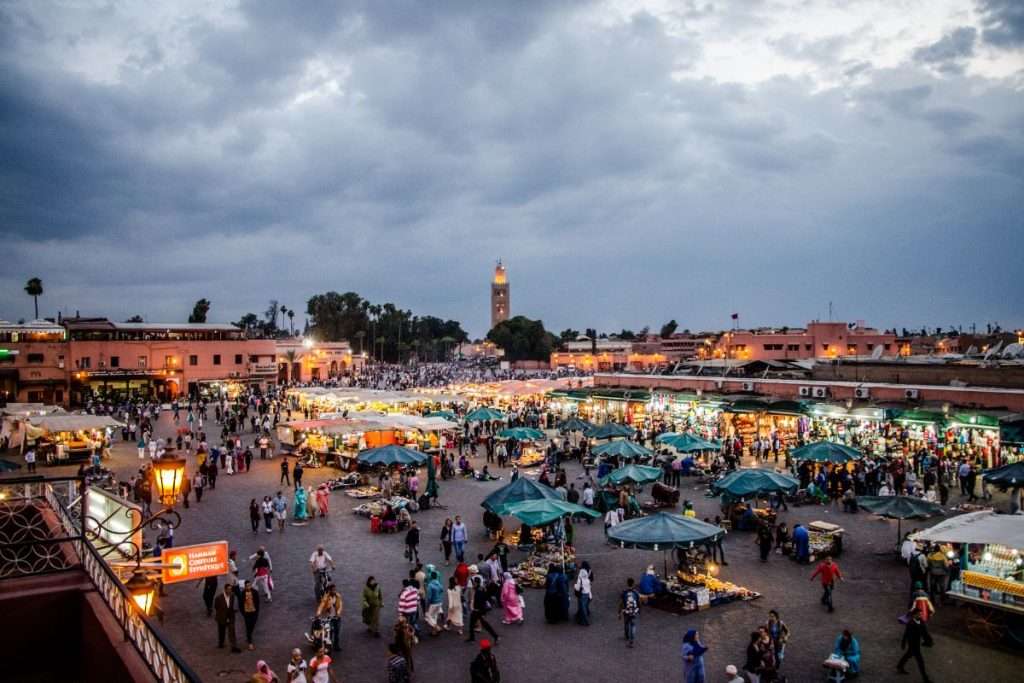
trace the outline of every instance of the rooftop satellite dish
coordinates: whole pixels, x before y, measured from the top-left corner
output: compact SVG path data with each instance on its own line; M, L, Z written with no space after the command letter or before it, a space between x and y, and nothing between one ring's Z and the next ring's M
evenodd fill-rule
M872 360L876 360L880 359L884 351L884 346L880 344L875 346L872 352L871 357Z
M978 349L975 345L971 345L967 350L965 354L966 356L970 356L975 355L978 353Z
M990 357L998 353L1002 349L1003 343L1001 339L996 345L992 347L984 354L983 359L987 361Z
M1002 352L1002 357L1006 359L1014 358L1020 356L1024 350L1024 345L1017 343L1011 343Z

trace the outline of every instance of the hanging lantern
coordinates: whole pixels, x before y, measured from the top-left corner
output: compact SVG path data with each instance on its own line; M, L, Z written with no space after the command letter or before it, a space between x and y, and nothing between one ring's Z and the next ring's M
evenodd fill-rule
M151 612L155 589L154 583L148 579L143 574L136 572L131 577L125 585L131 596L134 603L141 613L148 616Z
M178 458L162 458L153 462L154 484L160 499L166 506L173 506L182 489L185 473L185 460Z

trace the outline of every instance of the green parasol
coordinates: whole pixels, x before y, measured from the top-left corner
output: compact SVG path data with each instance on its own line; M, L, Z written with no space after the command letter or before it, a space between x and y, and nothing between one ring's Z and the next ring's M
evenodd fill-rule
M610 484L615 485L620 485L626 483L644 484L656 481L662 476L662 470L657 467L651 467L631 464L615 470L599 480L600 485L605 486Z
M358 453L358 462L371 465L420 465L427 459L426 455L418 451L401 446L389 445L365 450Z
M522 427L516 427L514 428L508 428L500 431L496 436L501 439L515 439L519 441L535 441L544 439L546 435L541 430L532 428Z
M799 461L830 462L835 463L843 463L864 458L863 454L858 450L842 444L830 441L819 441L794 449L791 453L792 459Z
M718 451L722 446L716 442L708 441L689 433L674 433L670 432L659 435L656 439L656 442L670 446L681 452Z
M600 439L631 436L635 433L635 429L626 425L610 422L592 428L585 431L583 435L589 438Z
M654 455L652 451L634 442L625 440L616 440L595 446L591 451L595 456L602 457L606 457L617 456L626 459L648 458Z
M858 505L874 514L898 520L898 531L897 544L902 538L901 527L902 520L914 518L925 519L935 516L944 515L944 511L939 505L923 499L909 496L858 496L857 501Z
M727 500L739 500L751 498L766 494L777 492L792 494L799 488L799 481L792 476L765 469L748 468L736 470L711 485L710 490L717 495L721 495Z
M561 500L559 494L553 489L528 478L521 477L488 495L480 505L499 515L505 514L508 506L528 500L548 499L555 500Z
M465 416L465 422L496 421L504 421L508 418L501 412L492 408L482 407L474 410Z

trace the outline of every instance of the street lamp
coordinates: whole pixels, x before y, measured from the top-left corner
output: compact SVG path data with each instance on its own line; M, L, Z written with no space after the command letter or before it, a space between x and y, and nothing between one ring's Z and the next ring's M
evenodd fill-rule
M169 507L173 506L182 488L186 463L184 459L176 458L162 458L153 462L154 483L161 502Z
M142 572L134 572L131 577L125 584L125 586L132 598L132 600L142 614L148 616L151 612L155 589L154 583L147 578Z

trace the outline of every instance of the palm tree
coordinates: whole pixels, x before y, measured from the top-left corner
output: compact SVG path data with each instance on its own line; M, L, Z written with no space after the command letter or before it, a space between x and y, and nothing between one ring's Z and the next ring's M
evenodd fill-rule
M36 276L28 280L24 289L26 293L34 298L35 318L37 320L39 316L38 307L38 296L40 296L44 293L42 280Z
M288 310L287 306L283 305L280 305L280 310L282 325L283 326L284 317L286 316ZM275 315L275 323L276 321L276 313Z
M288 308L287 312L287 316L289 320L290 331L292 336L294 336L294 326L293 322L295 314L294 310Z

